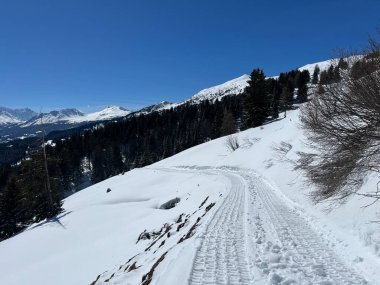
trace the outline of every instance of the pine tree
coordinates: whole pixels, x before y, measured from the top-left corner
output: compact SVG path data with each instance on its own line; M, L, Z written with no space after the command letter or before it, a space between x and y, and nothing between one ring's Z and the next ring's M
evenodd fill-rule
M348 65L347 61L346 61L342 58L340 58L338 64L338 68L340 69L344 69L344 70L348 69Z
M246 114L245 118L245 127L247 128L259 126L263 124L265 120L270 114L270 104L265 76L263 71L259 69L254 69L250 75L250 79L244 93L245 99L245 106L244 106Z
M323 70L320 74L319 84L321 85L325 85L329 83L329 78L328 74L326 70Z
M334 69L333 78L333 82L336 83L340 81L341 79L340 71L338 66L337 65Z
M17 184L16 177L11 177L5 190L1 193L0 198L0 240L10 237L18 232L22 228L17 224L22 220L21 213L21 196L20 189Z
M289 90L288 86L284 86L286 87L283 87L281 92L280 99L280 103L281 111L284 111L284 117L286 117L286 112L290 107L289 101L289 97L292 97L292 93Z
M104 152L99 145L98 147L96 147L93 153L92 166L92 174L91 179L92 183L97 183L107 178L107 176L105 171L106 165Z
M298 83L298 89L297 98L300 103L306 102L307 100L307 91L308 89L307 84L310 80L310 75L308 71L306 70L305 70L300 73Z
M307 91L308 89L306 84L303 85L298 88L298 91L297 98L300 103L306 102L307 100Z
M223 136L231 134L235 132L235 119L232 113L231 112L224 109L223 113L223 117L221 125L221 131L220 129L221 135L222 136Z
M315 65L315 66L312 79L312 83L314 84L318 84L318 76L320 72L320 69L318 65Z

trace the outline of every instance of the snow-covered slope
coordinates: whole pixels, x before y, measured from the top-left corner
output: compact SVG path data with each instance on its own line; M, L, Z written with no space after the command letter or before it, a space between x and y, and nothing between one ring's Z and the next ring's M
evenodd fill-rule
M376 207L362 208L371 201L352 196L346 204L329 213L324 210L327 204L316 206L309 201L308 194L312 188L304 183L302 173L293 171L291 160L296 159L298 151L305 151L303 131L299 128L298 110L289 112L286 118L270 124L236 134L242 147L231 153L226 147L226 137L199 145L148 167L137 169L101 182L67 198L64 203L65 212L56 219L34 225L19 235L0 243L0 266L0 284L141 284L144 277L153 284L361 284L365 278L369 284L377 284L380 277L380 259L378 255L380 246L380 231L377 224L368 222L377 219ZM176 197L181 199L173 209L160 209L160 205ZM371 191L376 185L377 177L370 177L361 191ZM279 152L274 149L282 144L287 151Z
M0 107L0 125L13 124L22 122L28 120L33 117L37 115L35 112L27 108L23 109L12 109L4 107Z
M145 107L134 113L134 115L148 114L154 112L169 109L178 105L166 101L162 101L162 102Z
M204 89L200 91L188 99L187 99L182 102L173 105L174 107L179 105L188 103L192 104L196 104L206 100L214 101L214 100L223 98L224 96L233 95L237 95L242 94L246 86L248 85L249 75L245 74L239 77L228 81L219 85ZM328 69L330 65L336 63L338 60L328 60L324 61L308 64L297 69L302 70L308 70L311 75L313 74L315 66L318 65L321 71Z
M37 135L41 132L41 124L43 124L43 128L46 133L64 130L80 126L93 124L98 122L110 120L127 116L132 112L122 107L114 106L110 106L101 111L87 114L85 114L76 109L64 109L41 114L37 114L30 110L34 116L17 116L19 117L10 116L6 113L2 113L0 108L0 142L7 142L19 138L33 137Z
M228 95L236 95L241 94L244 90L244 88L248 85L247 82L250 76L245 74L239 77L228 81L222 84L205 89L201 90L190 98L184 101L184 103L191 103L196 104L202 101L207 100L213 101L221 98Z
M63 110L56 111L52 111L48 113L39 114L35 116L27 121L20 124L18 125L21 127L26 128L24 127L29 127L34 125L47 124L54 124L62 122L67 122L72 118L82 117L85 115L79 111L75 109L61 109Z
M333 65L337 64L338 60L339 59L331 59L333 60L328 60L314 63L305 65L301 67L298 68L298 70L302 71L304 70L308 70L311 76L313 76L312 75L317 64L320 69L320 71L327 70L331 66L329 65Z
M98 112L91 113L85 114L76 109L64 109L57 111L53 111L36 116L18 126L23 127L27 127L41 124L41 122L44 124L63 124L61 123L73 124L87 122L93 122L112 119L122 117L127 115L132 112L122 107L114 106L110 106ZM42 116L42 121L40 120Z

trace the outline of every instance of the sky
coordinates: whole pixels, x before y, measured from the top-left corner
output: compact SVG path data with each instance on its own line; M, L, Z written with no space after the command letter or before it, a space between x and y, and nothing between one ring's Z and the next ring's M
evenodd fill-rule
M254 68L262 68L267 76L272 76L306 64L324 60L336 56L336 49L359 49L365 47L369 34L373 35L380 26L380 0L321 0L317 1L283 0L279 1L243 0L88 0L0 0L0 105L13 108L28 107L38 111L74 107L86 112L94 111L110 105L120 105L135 110L164 100L174 102L188 98L202 89L216 85L250 72Z

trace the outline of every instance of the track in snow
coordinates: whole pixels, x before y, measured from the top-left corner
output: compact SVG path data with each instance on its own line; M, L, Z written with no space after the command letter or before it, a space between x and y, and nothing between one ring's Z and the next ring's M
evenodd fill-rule
M342 284L365 284L367 282L341 261L338 256L294 209L286 203L284 198L275 193L274 189L252 172L240 170L227 171L224 169L217 172L231 179L232 185L230 191L200 237L202 239L200 247L197 251L189 281L191 285L212 284L317 284L325 285Z
M203 240L195 258L189 284L199 285L197 284L249 284L252 280L246 254L247 250L247 237L245 233L245 218L246 209L245 205L246 197L245 192L246 192L244 184L238 176L230 174L224 174L228 176L232 183L232 187L227 196L209 223L203 237Z

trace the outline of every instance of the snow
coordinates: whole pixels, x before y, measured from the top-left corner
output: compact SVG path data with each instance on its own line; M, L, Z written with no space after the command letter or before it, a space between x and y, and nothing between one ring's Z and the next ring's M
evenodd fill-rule
M57 111L53 111L46 113L42 115L42 124L57 124L59 123L72 124L87 122L93 122L105 120L108 120L125 116L131 113L131 111L121 107L115 106L110 106L100 111L92 113L84 114L79 111L75 109L64 109ZM41 114L19 125L21 127L27 127L41 124Z
M320 68L320 71L329 70L327 69L331 66L329 65L336 65L338 61L338 59L333 59L329 60L318 62L312 64L308 64L297 69L301 71L308 70L311 76L312 76L316 65Z
M16 124L26 120L36 115L36 113L31 110L27 108L23 109L13 109L2 107L0 107L0 125Z
M189 103L192 104L197 104L203 101L208 100L212 101L219 100L225 96L232 95L237 95L242 94L245 88L248 84L247 82L250 77L248 74L244 74L244 75L215 86L201 90L190 98L178 103L172 105L167 107L175 107L180 105ZM336 64L338 59L329 60L318 62L312 64L308 64L297 69L301 71L308 70L311 75L313 74L315 66L318 65L321 71L326 70L330 67L331 64ZM271 78L276 78L279 76L268 77Z
M58 219L33 225L18 235L0 243L0 265L0 284L89 284L97 279L96 284L140 284L143 276L154 268L151 284L341 284L363 284L364 279L371 284L376 284L380 277L380 233L378 225L368 222L377 219L376 206L363 208L370 200L352 196L346 204L329 212L325 211L327 204L313 205L308 196L313 187L306 185L301 172L294 172L290 161L296 159L298 151L305 151L305 137L299 125L299 110L288 112L287 118L236 134L241 144L240 148L233 152L227 150L225 137L199 145L145 168L137 169L114 177L85 189L67 198L64 202L65 212L59 215ZM378 177L374 175L369 176L361 191L369 191L375 188ZM168 210L159 209L160 205L176 197L181 198L176 207ZM289 151L280 155L273 147L284 142L291 144ZM143 231L152 235L151 239L136 241Z
M69 122L76 123L78 122L95 121L107 120L115 118L122 117L126 116L131 113L131 111L121 107L115 106L110 106L101 111L87 114L83 116L74 117L69 119Z
M214 86L213 87L201 90L190 98L184 101L183 103L192 103L196 104L205 100L209 100L214 101L212 100L220 99L225 96L230 95L237 95L243 93L244 89L248 84L249 75L245 74L239 77L228 81L222 84Z

